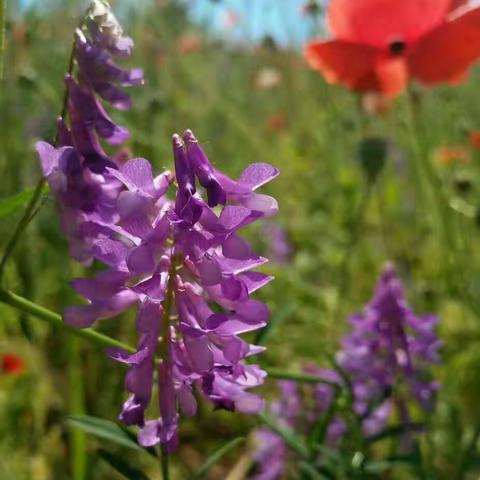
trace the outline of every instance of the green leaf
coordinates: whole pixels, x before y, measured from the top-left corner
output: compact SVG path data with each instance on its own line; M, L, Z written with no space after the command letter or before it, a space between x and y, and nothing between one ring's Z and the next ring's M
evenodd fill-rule
M318 471L315 467L310 464L306 462L301 462L300 464L300 468L306 478L313 480L328 480L332 478L331 476L327 476Z
M147 476L140 470L132 466L121 458L103 449L98 449L97 454L115 470L123 476L129 480L149 480Z
M221 458L240 444L245 441L245 437L237 437L231 441L221 447L208 457L202 465L190 478L192 480L196 480L202 478L213 465L218 462Z
M83 415L73 415L68 417L68 423L74 427L96 436L100 438L108 440L119 445L139 451L145 452L146 450L137 444L130 434L125 431L126 430L114 422L94 417Z
M265 343L265 342L272 332L274 328L276 328L281 324L297 309L297 305L294 303L289 303L279 311L276 315L272 316L272 317L265 327L259 331L254 340L254 344L261 345Z
M415 422L407 423L390 427L375 435L369 437L365 440L369 444L371 444L387 438L396 437L401 436L407 433L414 432L418 432L423 431L425 427L423 423Z
M8 216L12 214L17 210L27 205L31 199L34 193L34 188L28 188L16 194L6 198L0 199L0 218ZM44 191L48 191L47 189Z
M394 468L400 466L406 466L417 467L421 463L418 455L406 455L404 456L395 456L389 457L383 460L367 462L364 466L364 471L374 474L378 474Z
M296 435L293 431L286 427L280 424L274 419L269 415L262 413L258 414L258 416L262 421L265 424L272 430L280 436L290 448L304 458L309 458L309 450L302 438Z

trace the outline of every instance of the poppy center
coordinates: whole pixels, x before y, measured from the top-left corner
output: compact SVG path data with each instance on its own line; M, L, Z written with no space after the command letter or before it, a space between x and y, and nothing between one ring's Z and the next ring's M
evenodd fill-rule
M403 40L393 40L389 45L389 49L390 53L394 56L398 56L402 54L405 50L407 45L406 44Z

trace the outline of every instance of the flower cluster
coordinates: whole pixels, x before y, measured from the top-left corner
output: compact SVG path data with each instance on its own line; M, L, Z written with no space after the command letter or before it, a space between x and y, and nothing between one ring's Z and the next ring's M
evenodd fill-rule
M314 365L307 365L302 369L306 374L315 375L320 379L318 384L302 386L294 381L279 381L280 398L269 405L269 411L277 420L280 427L284 427L301 434L310 435L318 421L328 413L342 384L342 380L339 374L333 370L320 368ZM254 458L257 468L252 478L256 480L278 480L286 472L288 456L288 449L281 436L265 426L256 430L255 437L257 448L254 454ZM335 414L330 418L324 433L324 440L328 446L336 446L346 430L346 424L339 415Z
M86 304L69 307L64 313L64 322L76 328L88 327L98 320L113 317L138 304L136 327L139 336L137 351L132 354L120 349L109 349L111 358L130 366L124 383L130 395L124 405L120 417L125 424L140 426L139 442L146 447L161 443L172 451L178 442L179 412L186 416L194 415L197 407L193 387L217 408L253 414L262 408L262 399L247 390L261 384L266 374L256 365L243 360L264 350L241 339L241 334L264 327L270 314L265 304L251 298L251 294L272 280L270 276L252 270L268 261L253 252L248 242L238 235L240 229L263 217L270 217L278 211L277 202L270 196L257 193L256 189L278 176L278 170L265 163L250 164L236 182L217 170L209 161L191 130L173 136L174 174L168 171L154 177L151 164L141 157L125 161L119 156L108 156L101 147L100 138L113 145L119 145L129 135L126 130L114 124L98 100L98 95L116 108L129 108L130 100L119 87L140 83L142 75L138 70L124 71L112 62L111 56L131 53L132 41L124 37L110 10L97 0L90 9L83 30L77 31L74 58L78 67L77 79L67 74L69 128L63 120L59 121L58 146L40 142L37 146L45 176L60 205L63 228L69 240L72 254L79 261L97 260L108 267L93 278L73 280L73 289L87 300ZM160 419L147 420L144 413L152 400L157 378ZM174 200L167 195L174 189Z
M428 411L433 405L435 394L439 387L438 383L430 380L428 374L430 367L439 362L439 350L441 343L435 332L437 317L430 315L417 316L406 304L402 286L392 266L388 264L379 281L373 298L362 314L350 317L353 332L342 340L343 351L337 355L338 364L347 372L352 382L356 403L357 414L361 415L368 410L370 404L383 396L394 387L398 388L399 381L405 382L412 396L418 403L420 407Z
M469 66L480 57L480 9L467 0L333 0L328 3L327 24L334 38L324 41L313 41L305 47L305 56L312 67L320 71L329 83L339 83L358 92L376 92L392 97L404 91L410 79L414 78L427 85L442 83L456 83L464 79Z
M342 391L350 390L351 413L355 416L364 438L376 436L385 429L390 419L394 407L398 408L398 417L403 424L408 424L411 420L408 409L408 402L413 399L422 410L429 411L432 407L439 384L429 379L429 368L439 361L438 351L440 342L435 332L437 318L431 315L417 316L406 304L401 284L390 264L383 273L378 283L374 297L362 314L351 317L353 331L342 340L342 351L337 353L338 371L309 366L303 370L319 378L320 383L300 388L296 382L279 382L282 397L270 406L271 413L275 415L281 425L303 434L310 435L316 422L327 419L324 437L318 440L331 447L339 444L344 436L348 434L348 423L343 411L339 411L335 404L337 395ZM267 428L257 429L256 435L258 447L254 457L258 465L256 480L277 480L285 473L287 458L287 448L281 436Z
M93 241L107 225L114 223L118 218L115 202L122 185L111 173L109 169L119 169L122 155L110 156L102 148L100 138L115 146L122 144L129 136L128 130L114 123L99 100L98 95L119 110L131 107L130 97L120 88L140 84L144 81L141 69L125 70L114 63L113 56L128 56L134 44L130 38L123 36L123 32L108 5L100 0L93 0L80 29L76 29L71 71L65 76L66 92L66 109L71 123L67 126L64 118L59 118L55 146L41 141L36 146L41 161L43 173L59 205L62 228L69 241L71 254L78 262L89 263L92 258ZM75 67L77 71L75 78L72 71Z

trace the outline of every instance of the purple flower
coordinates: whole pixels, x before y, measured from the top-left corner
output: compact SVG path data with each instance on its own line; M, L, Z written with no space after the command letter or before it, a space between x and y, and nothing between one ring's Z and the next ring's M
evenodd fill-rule
M111 173L120 167L118 156L109 157L102 148L101 139L112 145L119 145L128 138L129 132L112 120L97 97L97 94L118 108L128 108L131 99L118 87L142 84L142 74L140 70L123 70L112 62L111 55L129 55L134 43L124 35L121 28L106 3L99 0L93 0L80 29L76 33L72 65L78 65L76 77L71 72L64 77L67 91L66 116L58 120L56 146L41 142L36 145L44 175L59 204L62 229L69 241L71 255L78 261L88 264L92 259L95 240L112 237L111 225L118 223L117 199L123 184ZM97 317L111 316L132 295L118 292L118 296L110 305L91 299L96 306L86 311L70 311L71 315L93 315L94 309Z
M399 382L405 382L412 396L422 409L428 410L432 408L436 392L439 387L438 383L429 379L429 371L432 365L439 362L438 351L441 343L435 332L437 318L432 315L417 316L407 305L401 283L391 265L385 268L379 281L373 298L362 314L351 317L353 331L342 342L343 349L337 356L338 363L352 380L356 404L357 413L362 416L370 407L372 403L382 398L386 392L396 387ZM386 423L386 415L380 415L382 422ZM387 411L391 407L384 406L383 412Z
M120 87L142 84L142 71L124 70L113 62L112 55L129 56L133 43L123 32L105 1L94 0L75 38L74 62L78 73L66 75L68 121L64 118L59 119L56 147L40 141L37 147L44 175L59 205L63 230L69 240L72 257L86 263L94 259L107 267L92 278L73 280L72 286L87 302L65 309L64 320L70 326L84 328L138 306L136 325L138 340L135 354L114 348L107 351L110 357L129 366L124 385L129 394L119 417L125 424L140 426L139 442L146 447L162 442L170 451L178 444L179 415L194 416L198 407L194 389L217 408L253 414L262 408L263 399L249 390L262 384L266 374L257 366L244 360L261 352L265 348L249 344L241 335L265 326L269 316L268 306L252 298L253 293L273 279L269 276L252 270L268 261L253 252L248 242L239 236L239 231L251 223L277 212L278 206L274 198L255 192L258 188L277 176L278 170L264 163L250 165L236 182L213 167L191 131L173 137L174 175L167 171L155 177L150 163L144 158L125 159L122 153L107 155L101 144L120 145L128 136L128 131L113 122L98 97L121 109L130 107L130 100ZM153 397L158 397L159 418L145 418ZM151 396L156 384L159 394ZM203 188L208 201L203 200Z
M289 262L293 253L293 249L288 237L286 230L278 224L274 223L269 223L264 226L262 232L266 239L268 244L267 246L267 250L270 260L279 264L285 264Z
M198 143L190 130L182 138L174 134L173 145L176 185L176 198L172 201L166 196L174 184L170 172L154 177L151 166L146 159L134 159L114 168L106 167L104 173L119 184L115 201L115 214L111 223L101 225L102 231L91 247L92 257L109 267L90 280L76 280L72 284L76 291L87 299L88 304L69 307L63 315L69 325L82 328L91 325L98 319L108 318L129 309L134 302L139 305L136 328L139 334L138 351L132 355L116 348L109 351L111 358L130 365L125 387L131 394L125 403L120 418L125 423L140 426L139 442L147 447L162 442L171 450L177 445L179 415L193 416L196 411L194 388L217 408L246 413L257 413L263 406L263 399L249 390L262 384L266 374L256 365L243 363L245 359L265 350L244 340L242 334L264 327L269 315L268 308L251 295L272 280L271 276L251 270L265 263L266 259L255 255L247 242L237 234L241 228L271 213L248 209L237 197L225 197L225 205L218 214L203 199L196 182L208 190L199 178L186 143ZM158 377L160 418L147 421L145 412L151 400L154 377ZM278 171L263 164L254 165L247 169L252 178L256 175L259 184L275 177ZM205 171L213 170L220 179L228 178L215 171L204 155ZM251 183L248 192L244 183L245 196L257 195ZM154 361L158 355L160 363L157 369ZM233 184L241 183L228 179Z

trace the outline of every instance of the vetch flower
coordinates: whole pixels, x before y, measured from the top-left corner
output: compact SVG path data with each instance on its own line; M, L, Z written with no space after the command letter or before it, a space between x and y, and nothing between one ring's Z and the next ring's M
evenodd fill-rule
M122 144L129 136L128 130L116 124L110 117L98 97L102 98L115 107L123 109L130 107L130 98L120 87L143 83L143 74L140 69L124 70L112 62L112 55L129 56L133 46L131 39L123 36L123 31L106 2L93 0L80 29L76 30L71 70L65 77L66 95L65 118L59 118L57 128L57 139L54 146L40 141L36 147L41 162L43 174L56 198L60 211L62 229L69 241L70 253L77 261L87 264L92 260L92 249L95 240L112 236L109 226L118 222L117 199L123 184L110 172L117 170L124 162L119 155L108 156L102 146L101 139L114 146ZM119 305L104 305L100 310L102 316L109 315L117 309Z
M134 354L112 348L108 354L114 359L130 366L125 385L130 394L119 418L127 424L140 426L139 442L146 447L163 442L172 451L178 443L178 426L180 415L193 416L197 410L194 388L217 408L246 413L257 413L262 407L262 399L249 390L263 383L266 373L255 364L243 362L246 358L260 353L265 348L249 344L240 335L265 326L269 315L267 306L251 297L254 292L271 281L272 277L252 270L268 261L253 253L248 243L237 234L240 229L257 220L274 214L278 207L275 200L254 190L279 175L278 170L266 164L251 164L236 181L231 179L212 166L193 133L188 129L182 136L174 135L172 142L175 176L168 171L154 178L150 163L144 159L133 159L115 168L106 166L106 173L120 184L115 200L116 215L109 224L105 222L91 249L92 257L108 266L92 279L75 280L71 286L88 300L87 304L69 307L64 313L64 320L71 326L82 328L92 325L96 320L112 317L138 304L136 328L139 334L138 349ZM145 412L151 401L156 377L158 381L159 419L145 419ZM166 195L173 187L176 191L174 201ZM207 203L202 197L201 186L207 194Z
M447 0L331 0L327 12L327 22L334 39L323 41L314 41L305 46L305 55L310 65L322 73L329 83L338 83L358 92L379 92L387 96L395 96L404 90L412 78L428 86L443 83L455 84L463 80L470 65L480 57L480 8L472 6L467 2Z
M308 436L316 424L328 411L335 400L336 392L336 386L341 387L343 381L335 371L328 369L322 369L312 364L304 365L302 370L306 373L318 376L324 383L301 385L293 381L278 381L280 397L269 405L269 410L281 427L288 428L296 433ZM279 480L287 472L288 448L281 436L267 427L263 427L255 430L256 449L253 456L256 464L256 469L252 479L257 480ZM336 446L346 431L346 423L339 415L333 414L325 431L325 443L331 447Z
M408 306L405 299L402 286L392 266L387 265L378 283L373 299L366 307L363 313L350 317L353 331L342 340L343 350L337 354L337 362L350 378L353 386L357 414L362 415L368 411L373 401L377 402L390 390L394 390L402 384L408 389L410 398L415 399L420 408L427 411L432 408L439 384L429 378L431 366L439 362L439 350L441 343L435 332L437 318L432 315L417 316Z

